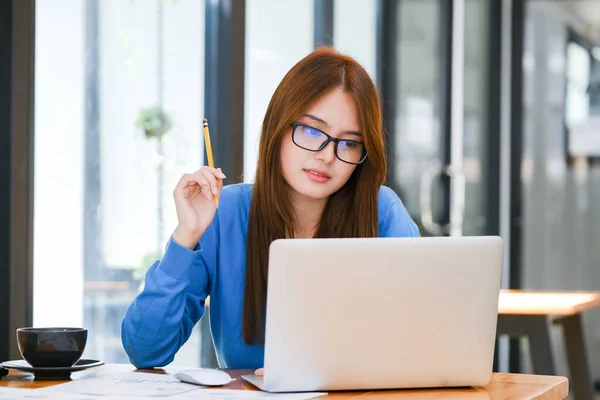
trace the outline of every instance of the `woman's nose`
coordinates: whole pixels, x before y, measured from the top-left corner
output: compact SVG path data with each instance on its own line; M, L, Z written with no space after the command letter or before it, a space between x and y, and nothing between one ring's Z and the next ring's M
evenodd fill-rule
M332 163L335 158L335 142L330 142L322 149L317 153L317 158L328 164Z

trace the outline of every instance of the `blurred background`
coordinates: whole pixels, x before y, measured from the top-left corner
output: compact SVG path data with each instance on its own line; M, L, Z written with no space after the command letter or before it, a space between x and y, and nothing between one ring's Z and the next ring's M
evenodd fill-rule
M383 99L389 162L388 184L399 194L423 235L502 235L506 247L503 287L517 289L600 290L600 0L0 0L0 276L0 327L0 356L15 359L14 328L20 326L85 325L91 332L85 356L110 362L129 362L120 342L120 322L129 303L140 290L145 271L160 254L177 222L171 193L180 176L205 164L201 126L203 117L209 118L216 164L229 176L225 184L253 181L261 124L269 99L285 72L317 46L328 45L358 59L376 82ZM209 366L215 362L205 318L173 362L191 366ZM531 371L526 340L518 344L500 343L497 369ZM585 332L593 377L600 380L600 313L585 313ZM567 374L560 338L554 341L557 373Z

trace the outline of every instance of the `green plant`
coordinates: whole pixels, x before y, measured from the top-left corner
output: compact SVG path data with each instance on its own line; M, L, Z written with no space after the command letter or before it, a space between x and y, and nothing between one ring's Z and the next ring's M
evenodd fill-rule
M141 109L138 113L135 123L136 126L143 131L147 139L156 138L160 140L170 129L172 126L171 118L161 107L155 106L149 108Z

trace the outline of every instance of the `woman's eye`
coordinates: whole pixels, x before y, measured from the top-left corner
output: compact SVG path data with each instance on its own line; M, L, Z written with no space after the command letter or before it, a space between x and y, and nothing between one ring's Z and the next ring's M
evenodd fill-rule
M305 135L310 137L312 138L316 138L321 136L323 134L318 130L313 128L307 127L303 127Z
M346 149L361 149L363 148L363 144L358 142L348 141L344 141L340 143L340 147Z

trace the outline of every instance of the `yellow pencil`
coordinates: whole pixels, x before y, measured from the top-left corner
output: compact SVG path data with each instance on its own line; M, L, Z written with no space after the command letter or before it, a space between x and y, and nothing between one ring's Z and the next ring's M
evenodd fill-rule
M208 160L209 167L214 168L214 163L211 144L209 130L208 126L208 122L206 118L204 118L203 121L203 128L205 144ZM217 195L214 195L213 197L215 201L216 206L218 209L218 204L219 200Z

